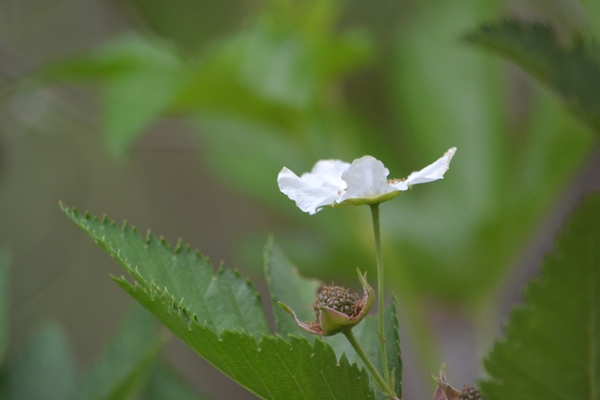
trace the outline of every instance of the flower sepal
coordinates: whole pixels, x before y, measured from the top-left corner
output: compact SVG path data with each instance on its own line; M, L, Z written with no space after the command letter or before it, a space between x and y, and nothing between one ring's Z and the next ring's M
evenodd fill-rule
M325 285L318 296L314 308L316 315L316 321L312 322L303 322L298 319L294 311L282 302L279 303L283 310L287 312L293 317L295 322L298 327L308 333L320 336L331 336L353 328L368 314L374 303L374 291L368 283L366 279L366 272L364 277L361 272L357 269L360 281L364 292L363 297L359 299L357 294L349 294L347 289L336 286L331 286Z
M371 197L348 198L342 203L340 205L346 204L356 205L354 206L363 205L369 205L382 203L392 199L400 195L401 191L392 191L387 193L375 195Z
M446 377L446 365L442 364L439 375L439 378L430 373L431 376L437 384L438 386L433 396L433 400L459 400L460 392L449 384Z

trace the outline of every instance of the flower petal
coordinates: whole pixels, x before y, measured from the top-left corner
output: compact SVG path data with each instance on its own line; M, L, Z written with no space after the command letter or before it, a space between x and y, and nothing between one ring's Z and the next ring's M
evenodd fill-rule
M317 162L310 173L305 173L300 177L288 169L284 167L278 175L278 181L279 189L291 199L295 201L297 205L302 211L314 214L319 211L321 207L333 205L340 198L346 187L346 183L341 179L342 173L350 167L350 164L337 160L322 160Z
M358 199L361 204L367 204L382 196L396 191L396 189L389 185L387 181L387 177L389 170L385 168L382 162L370 156L365 156L361 158L354 160L348 169L342 174L342 178L347 184L347 191L338 202L350 201L352 203L352 199Z
M408 186L417 184L426 183L441 179L449 167L450 162L456 151L456 147L452 147L439 159L433 163L421 170L420 171L411 173L408 178L404 181Z

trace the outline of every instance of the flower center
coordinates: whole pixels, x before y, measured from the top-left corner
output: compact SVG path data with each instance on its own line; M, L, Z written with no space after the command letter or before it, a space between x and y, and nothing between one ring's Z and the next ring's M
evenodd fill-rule
M350 294L348 289L342 287L330 285L326 285L322 287L315 304L315 310L316 312L318 307L327 307L351 317L357 316L360 312L359 307L360 299L358 294Z

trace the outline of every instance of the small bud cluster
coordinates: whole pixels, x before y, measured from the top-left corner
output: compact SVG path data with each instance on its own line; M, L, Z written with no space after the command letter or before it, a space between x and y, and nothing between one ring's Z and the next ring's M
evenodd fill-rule
M358 294L350 294L348 289L342 287L326 285L322 287L321 291L317 297L315 308L316 312L318 307L327 307L352 317L358 315L359 311L359 305L360 299Z
M477 388L468 386L469 385L464 385L464 387L459 396L459 400L482 400L481 394Z

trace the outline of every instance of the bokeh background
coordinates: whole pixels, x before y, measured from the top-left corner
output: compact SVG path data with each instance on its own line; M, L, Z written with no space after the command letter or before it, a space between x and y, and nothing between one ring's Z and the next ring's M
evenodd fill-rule
M480 360L502 331L502 324L552 243L554 235L584 192L600 187L600 158L593 132L566 111L553 95L512 64L467 43L462 37L483 23L508 17L549 22L564 38L576 30L592 35L600 24L600 11L593 1L559 0L502 1L498 0L302 0L228 1L104 0L2 0L0 10L0 243L11 255L8 359L17 357L27 338L48 320L57 321L68 336L76 359L83 365L92 362L132 303L108 277L122 274L116 264L61 214L58 202L118 221L126 220L143 232L148 228L174 244L180 237L214 261L238 269L258 287L268 312L269 305L262 270L262 249L269 231L304 275L355 287L355 267L374 272L373 241L368 207L344 207L307 216L277 190L276 175L284 165L301 174L322 158L354 159L368 153L383 161L394 177L401 178L435 160L453 145L459 148L444 181L419 186L382 206L384 249L388 288L399 300L404 362L404 399L429 398L434 386L428 375L446 361L452 382L473 383L482 376ZM213 399L253 399L174 338L164 349L164 357L195 389Z

